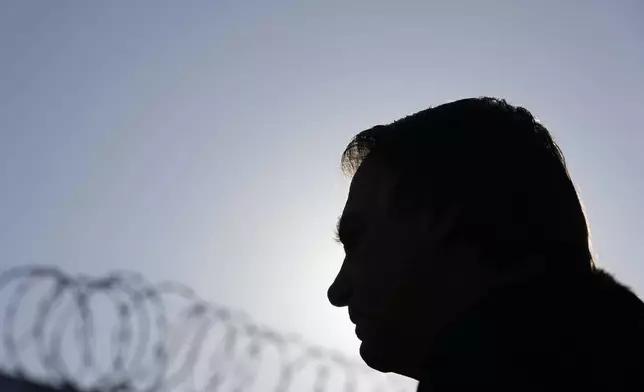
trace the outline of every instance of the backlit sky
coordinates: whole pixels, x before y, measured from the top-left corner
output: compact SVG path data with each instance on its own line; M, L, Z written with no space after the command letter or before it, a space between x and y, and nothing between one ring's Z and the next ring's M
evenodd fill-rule
M644 111L644 3L640 1L289 1L60 1L2 0L0 6L0 266L6 267L31 263L58 265L70 272L96 275L115 269L136 270L155 282L170 279L188 284L205 297L249 313L257 321L356 356L358 346L345 310L333 309L326 301L326 289L342 262L342 250L332 242L332 230L344 204L348 183L339 169L340 154L354 133L434 105L468 96L495 95L529 108L552 132L564 152L588 212L599 262L644 296L644 201L642 115Z

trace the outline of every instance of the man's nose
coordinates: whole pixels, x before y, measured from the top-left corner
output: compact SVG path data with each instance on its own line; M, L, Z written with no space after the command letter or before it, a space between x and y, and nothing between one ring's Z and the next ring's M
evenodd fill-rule
M342 266L334 281L330 286L327 292L327 296L330 303L336 307L340 307L347 306L352 293L352 286L347 272L346 261Z

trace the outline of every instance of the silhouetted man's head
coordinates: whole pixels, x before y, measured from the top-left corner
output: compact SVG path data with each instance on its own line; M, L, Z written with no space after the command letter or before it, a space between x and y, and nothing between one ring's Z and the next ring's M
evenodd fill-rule
M347 306L361 342L361 356L371 366L381 371L398 373L417 378L435 337L457 314L502 280L532 268L550 268L554 273L567 269L592 269L585 215L559 149L546 130L527 110L494 98L478 98L461 100L425 110L385 126L380 125L359 133L347 147L342 157L343 169L353 177L347 201L338 226L338 233L346 254L341 270L328 292L329 299L335 306Z

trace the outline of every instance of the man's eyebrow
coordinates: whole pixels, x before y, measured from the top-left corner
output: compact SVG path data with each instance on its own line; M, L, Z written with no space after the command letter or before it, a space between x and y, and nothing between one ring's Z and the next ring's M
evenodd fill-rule
M343 216L345 215L342 215L338 217L338 218L335 231L335 235L336 239L338 242L342 242L342 237L340 234L343 227Z

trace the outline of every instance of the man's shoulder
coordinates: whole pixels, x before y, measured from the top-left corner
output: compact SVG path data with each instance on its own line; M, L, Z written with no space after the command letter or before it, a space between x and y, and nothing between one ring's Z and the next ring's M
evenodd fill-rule
M644 303L632 289L605 270L601 269L596 269L591 273L590 284L590 305L595 307L599 311L607 313L616 318L612 320L605 318L606 323L611 323L619 327L624 326L618 324L625 322L635 323L644 321ZM642 324L634 324L632 325L642 327Z
M440 359L435 357L427 375L436 379L424 381L426 385L449 386L478 387L489 386L497 389L507 387L516 390L528 390L532 387L554 388L559 386L592 388L600 386L616 387L610 390L624 390L618 384L633 385L641 383L644 372L644 363L640 353L644 352L644 304L632 290L606 271L598 269L591 272L566 276L551 274L515 284L497 292L466 316L441 345Z

